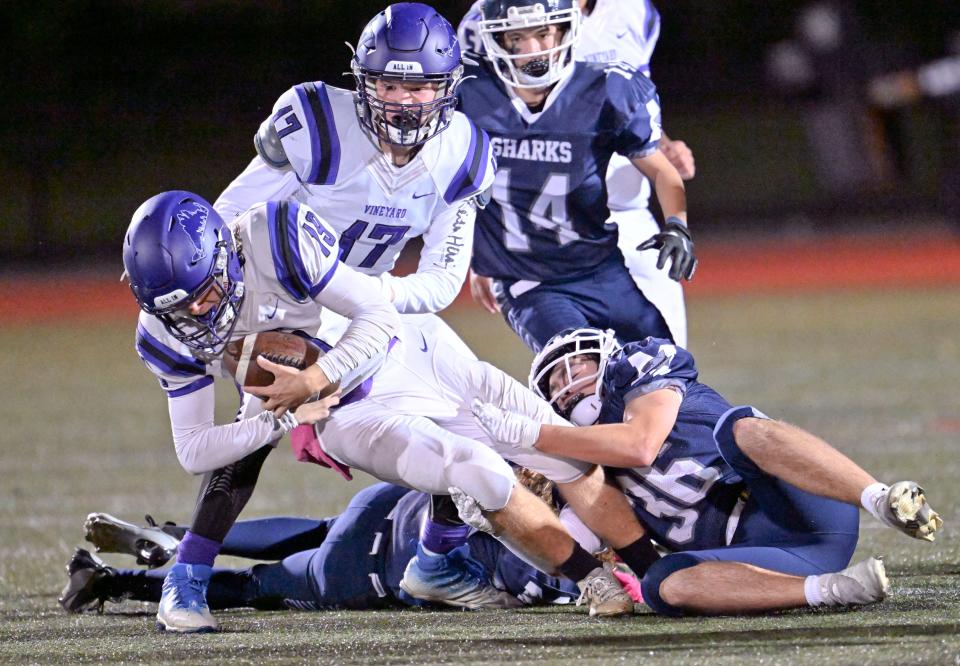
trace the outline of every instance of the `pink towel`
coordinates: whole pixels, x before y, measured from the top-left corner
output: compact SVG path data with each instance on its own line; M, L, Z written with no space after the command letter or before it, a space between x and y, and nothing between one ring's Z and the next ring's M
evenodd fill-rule
M640 581L635 576L619 570L614 569L612 573L621 583L626 591L636 603L643 603L643 600Z
M297 461L313 463L332 469L349 481L353 479L350 468L335 460L325 453L317 436L313 425L299 425L290 432L291 446Z

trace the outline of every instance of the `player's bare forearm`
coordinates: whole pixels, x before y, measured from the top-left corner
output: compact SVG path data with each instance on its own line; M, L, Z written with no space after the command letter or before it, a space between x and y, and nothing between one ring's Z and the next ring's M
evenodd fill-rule
M630 425L622 423L573 428L543 424L535 445L537 450L544 452L602 465L621 467L639 467L649 465L653 458L648 455L646 449L651 448L644 443Z
M631 160L635 167L643 173L652 183L665 218L676 217L687 222L687 205L684 185L681 175L661 151L656 151L652 154L642 157L632 158Z
M641 467L650 465L659 453L675 423L683 397L672 388L665 388L631 399L624 409L624 423L596 425L587 427L571 428L543 424L535 448L544 452L560 455L598 464L622 467Z

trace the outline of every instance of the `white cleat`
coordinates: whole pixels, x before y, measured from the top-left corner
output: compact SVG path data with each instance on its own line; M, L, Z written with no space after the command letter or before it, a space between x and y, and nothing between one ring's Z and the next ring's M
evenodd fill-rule
M943 524L942 518L927 503L923 489L917 483L910 481L903 481L892 484L887 491L878 497L878 512L883 522L914 538L933 542L935 538L934 534Z
M585 602L589 603L589 616L612 617L632 614L634 610L634 602L630 596L612 572L603 567L598 567L593 570L582 580L577 583L582 592L577 602L578 607Z
M137 558L137 563L153 568L163 566L175 553L179 543L178 539L154 525L142 527L126 522L106 513L92 513L87 516L84 526L85 530L85 539L95 545L97 552L118 553L133 555Z
M830 606L859 605L880 602L887 596L889 585L882 560L873 557L834 573L819 575L819 585L823 603Z

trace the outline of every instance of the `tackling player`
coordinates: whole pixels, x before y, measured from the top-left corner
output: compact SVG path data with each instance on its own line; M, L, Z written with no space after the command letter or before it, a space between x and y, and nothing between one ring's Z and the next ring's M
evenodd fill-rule
M642 581L644 602L665 615L746 613L804 606L860 604L882 600L888 589L882 561L872 558L845 569L857 545L860 505L883 523L916 538L932 541L943 520L927 505L923 490L914 482L902 481L887 487L824 441L796 427L770 419L752 406L734 406L699 380L691 354L665 340L649 338L618 347L611 331L583 329L556 336L534 360L529 385L550 400L554 409L586 428L558 429L489 405L475 405L477 418L494 438L526 450L537 450L603 464L634 503L636 513L656 541L671 552L648 569Z
M532 0L492 0L484 3L479 30L485 49L485 63L468 73L476 76L458 89L462 110L490 134L499 167L491 204L478 213L473 269L478 275L492 278L502 314L527 345L537 351L554 333L569 327L592 325L614 328L624 340L651 334L668 337L672 334L660 312L640 291L627 270L617 246L617 229L608 222L610 211L605 178L611 157L618 153L630 159L633 168L651 179L666 217L663 230L640 247L660 248L658 266L669 264L669 276L676 280L692 277L696 262L686 222L686 200L681 176L658 148L661 109L651 80L624 64L574 63L573 50L580 35L580 9L572 0L562 0L548 7Z
M637 250L637 246L660 230L657 222L649 208L650 183L625 156L613 154L605 176L611 222L618 226L618 246L624 256L627 267L641 291L661 313L675 342L686 347L687 327L682 285L657 266L657 254ZM649 77L651 60L660 32L660 15L649 1L623 0L578 0L583 15L580 39L574 50L575 60L599 63L623 62ZM695 176L695 164L692 152L685 143L662 134L658 146L686 181ZM458 37L463 45L475 54L483 54L484 50L479 30L484 0L477 0L465 15L458 27ZM490 312L499 311L490 278L481 277L471 271L469 276L473 297Z

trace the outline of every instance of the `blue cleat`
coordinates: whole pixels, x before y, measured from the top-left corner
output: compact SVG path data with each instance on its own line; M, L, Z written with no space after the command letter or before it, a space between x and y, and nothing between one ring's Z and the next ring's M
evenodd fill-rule
M516 608L522 605L516 597L491 585L486 576L481 564L469 557L469 548L465 544L445 554L428 554L419 543L416 555L407 566L399 586L408 594L418 599L468 609L503 609Z
M204 565L178 563L171 568L164 581L157 617L157 626L159 630L180 633L201 633L218 631L219 627L215 618L211 615L206 599L207 590L213 567Z

